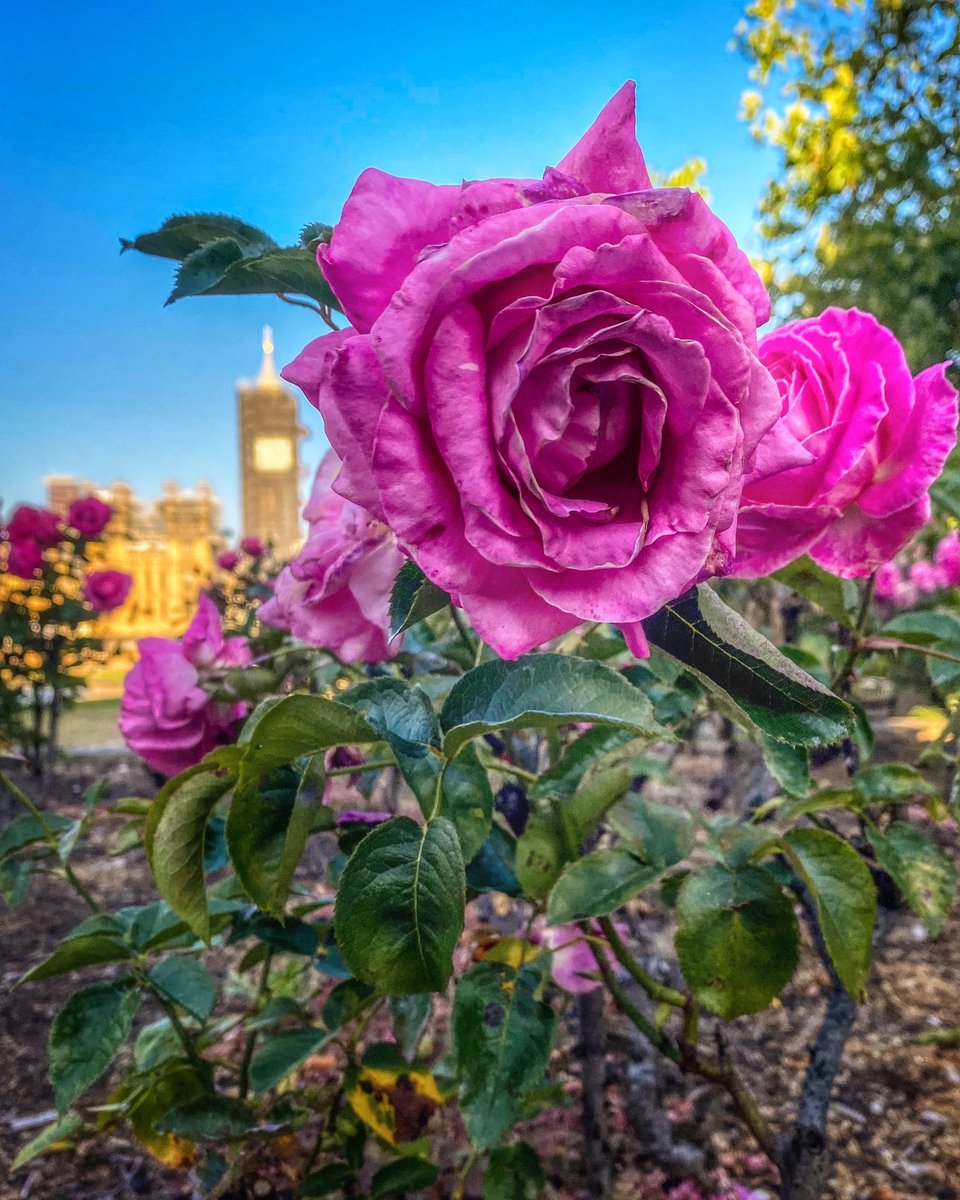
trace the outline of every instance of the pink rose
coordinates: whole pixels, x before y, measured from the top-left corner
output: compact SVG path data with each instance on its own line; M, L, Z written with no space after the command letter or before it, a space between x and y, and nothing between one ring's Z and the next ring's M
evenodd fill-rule
M876 573L875 590L876 599L884 603L897 603L904 581L901 571L897 563L891 561L882 565Z
M20 505L14 512L6 530L7 536L11 542L18 542L30 538L42 549L50 548L58 543L60 537L59 518L52 512L27 505Z
M95 496L87 496L76 499L69 507L67 521L83 538L96 538L106 527L112 517L112 508Z
M265 548L264 544L259 538L253 537L246 537L241 540L239 544L241 551L253 558L261 558L265 552Z
M331 650L342 662L381 661L394 657L400 642L388 643L390 590L404 560L388 530L361 508L330 490L340 468L340 461L332 450L321 462L304 515L310 527L306 542L299 554L276 578L274 596L259 609L259 617L266 623L288 631L305 643Z
M150 637L139 642L140 659L126 676L118 728L127 744L154 769L173 776L198 762L217 745L230 739L234 723L245 715L249 707L246 703L230 704L216 703L201 685L205 672L249 664L252 656L245 638L224 638L217 608L209 597L201 593L196 614L181 641Z
M226 571L231 572L235 570L240 560L240 555L235 551L229 550L221 553L216 560L218 567Z
M90 572L84 580L83 595L93 608L101 612L110 612L120 607L126 602L133 584L133 578L128 573L112 570Z
M935 553L935 561L940 571L943 582L942 586L951 587L960 586L960 533L956 530L952 530L938 543Z
M938 567L932 563L925 561L918 561L911 565L909 572L910 581L914 584L920 594L930 594L938 590L945 585L942 575Z
M770 304L760 281L731 235L699 196L684 189L653 189L635 135L634 84L627 84L611 100L586 135L542 180L496 178L443 187L367 169L353 188L331 242L318 250L320 265L354 327L315 340L284 373L321 410L329 440L345 462L336 490L384 521L427 576L454 596L486 643L510 659L588 619L622 625L634 652L646 652L639 622L698 580L723 570L734 549L734 526L745 466L753 471L756 446L779 416L775 387L755 356L757 323L767 320ZM772 471L797 461L800 449L786 432L765 466Z
M946 364L935 365L912 379L902 349L894 335L867 313L830 307L820 317L794 322L763 337L759 354L780 388L783 420L759 449L757 470L764 471L767 445L786 429L801 441L807 453L807 463L786 471L755 473L747 478L738 526L738 552L733 574L749 578L773 572L806 552L825 569L845 577L866 575L894 556L927 521L930 511L928 491L956 442L957 394L944 375Z
M41 549L37 542L32 538L22 538L11 543L7 558L6 569L10 574L26 580L32 578L43 566L43 557Z
M592 978L599 970L592 948L577 925L569 924L546 927L542 936L543 942L552 953L551 964L551 974L555 983L565 991L575 994L582 994L593 991L604 985L599 978ZM610 949L606 948L604 952L608 964L613 971L617 971L619 966ZM627 928L618 923L616 927L621 937L627 936ZM599 925L595 924L596 933L599 937Z

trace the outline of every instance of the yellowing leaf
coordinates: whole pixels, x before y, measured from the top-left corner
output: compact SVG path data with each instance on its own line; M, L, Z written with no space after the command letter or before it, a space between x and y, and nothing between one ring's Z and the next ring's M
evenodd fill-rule
M346 1096L349 1104L360 1120L384 1140L391 1144L410 1142L422 1135L430 1119L443 1102L434 1076L429 1072L406 1063L396 1046L382 1043L369 1049L362 1065L348 1076Z

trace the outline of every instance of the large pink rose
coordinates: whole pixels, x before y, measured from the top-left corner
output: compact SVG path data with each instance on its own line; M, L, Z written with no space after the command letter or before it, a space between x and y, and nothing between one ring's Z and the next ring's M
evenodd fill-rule
M235 722L245 715L249 705L216 703L200 684L206 672L248 664L252 658L245 638L224 638L217 608L209 597L201 593L195 617L180 641L160 638L145 638L138 643L140 659L126 676L118 727L127 744L154 769L164 774L173 776L198 762L217 745L229 739Z
M381 661L394 657L400 642L388 643L389 603L392 584L404 560L388 530L364 510L330 490L342 464L332 450L324 458L317 471L310 500L303 511L310 530L302 551L278 576L273 597L260 608L259 617L268 624L286 630L308 644L328 649L344 663Z
M757 323L768 319L769 303L759 279L729 232L698 195L683 189L653 189L635 136L634 87L629 83L613 98L584 137L542 180L492 179L444 187L367 170L358 180L319 262L353 326L314 341L284 373L321 410L329 440L345 462L336 490L383 520L428 577L455 597L485 641L509 659L587 620L619 623L636 653L645 649L638 622L701 578L722 571L731 556L744 467L753 471L756 447L779 415L777 391L755 355ZM787 435L767 469L798 461L796 443Z
M25 537L10 543L6 565L6 569L10 574L26 580L31 578L42 569L44 561L42 551L35 539Z
M757 473L747 478L739 521L735 575L753 577L774 571L806 552L825 569L845 577L866 576L901 550L930 517L929 491L956 442L957 394L944 375L947 363L932 367L912 378L898 339L874 318L855 309L828 308L821 316L792 323L763 337L759 354L781 390L782 419L770 442L785 429L799 439L807 452L807 464L783 471L764 471L766 442L759 447Z
M104 613L114 611L125 603L132 588L133 580L129 574L116 570L109 570L90 572L84 580L83 591L84 596L94 609Z
M98 537L104 530L112 517L112 507L93 495L78 498L72 502L69 508L67 521L70 526L87 539Z

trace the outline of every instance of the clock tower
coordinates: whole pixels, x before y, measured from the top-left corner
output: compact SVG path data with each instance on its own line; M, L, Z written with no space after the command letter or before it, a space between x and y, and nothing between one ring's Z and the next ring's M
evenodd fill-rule
M271 330L265 326L263 333L263 362L255 383L241 382L237 388L241 475L243 536L271 542L278 554L285 557L294 554L301 545L298 440L304 434L297 421L297 402L294 394L284 386L276 371Z

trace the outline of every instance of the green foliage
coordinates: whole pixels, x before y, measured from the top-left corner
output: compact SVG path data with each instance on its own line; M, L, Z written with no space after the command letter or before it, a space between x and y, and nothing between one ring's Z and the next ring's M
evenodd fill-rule
M742 712L755 729L767 737L793 745L814 746L834 743L853 733L853 714L848 705L796 666L732 610L706 585L701 585L643 622L648 639L680 661L713 691Z
M812 602L840 624L849 629L854 627L859 606L858 590L855 582L832 575L819 566L806 555L774 573L771 577Z
M664 867L645 862L624 847L596 850L570 863L563 871L550 891L547 913L548 924L554 925L585 918L606 915L616 910L662 875Z
M307 1058L328 1043L336 1034L325 1029L310 1026L302 1029L287 1030L274 1034L263 1041L250 1063L250 1081L254 1094L260 1094L270 1090L288 1076Z
M958 878L957 869L946 855L915 826L900 820L893 822L881 832L868 826L867 835L880 865L891 877L903 893L910 907L923 921L932 936L937 936L942 932L956 897Z
M48 1048L50 1081L53 1088L58 1109L62 1115L107 1069L128 1037L140 1000L140 994L128 980L90 984L72 995L56 1015L51 1028Z
M465 895L464 869L455 828L442 816L420 826L403 816L383 824L365 837L346 866L338 892L336 910L336 937L346 963L357 977L389 995L443 990L452 972L451 954L463 927Z
M483 1181L483 1200L540 1200L545 1186L545 1176L536 1153L527 1142L517 1142L507 1146L497 1147L491 1152Z
M16 1171L21 1167L56 1144L68 1140L83 1127L83 1119L77 1113L67 1113L49 1124L37 1135L21 1148L11 1164L11 1173Z
M420 569L412 560L407 560L398 574L392 590L390 604L390 636L395 637L415 624L448 606L451 599L444 591L429 581Z
M437 1168L425 1160L415 1157L400 1159L381 1168L374 1176L371 1182L370 1200L381 1200L386 1197L405 1196L431 1186L439 1178Z
M166 998L185 1010L201 1022L206 1021L212 1012L216 1001L216 983L207 968L196 958L185 955L167 958L155 966L149 973L148 979Z
M454 1064L461 1087L461 1108L469 1137L478 1150L490 1147L521 1114L525 1093L542 1082L555 1032L555 1018L551 1008L536 997L541 970L533 963L518 970L499 962L481 962L470 969L459 981L455 992L451 1033Z

